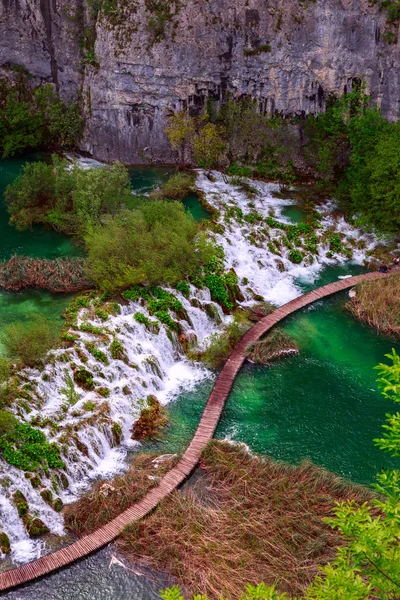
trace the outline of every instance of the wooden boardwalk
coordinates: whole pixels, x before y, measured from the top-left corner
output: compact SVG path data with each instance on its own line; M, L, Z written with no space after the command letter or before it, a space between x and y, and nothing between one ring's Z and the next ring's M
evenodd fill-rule
M280 321L296 311L320 299L349 288L366 279L373 279L383 275L377 273L369 273L340 280L312 291L285 304L253 326L242 338L231 354L215 383L193 438L177 465L162 478L158 487L154 488L140 501L133 505L103 527L62 549L36 560L0 574L0 592L33 580L70 564L101 548L116 538L129 523L141 519L155 508L158 504L184 481L196 466L205 447L213 436L234 381L245 359L245 352L249 343L254 342Z

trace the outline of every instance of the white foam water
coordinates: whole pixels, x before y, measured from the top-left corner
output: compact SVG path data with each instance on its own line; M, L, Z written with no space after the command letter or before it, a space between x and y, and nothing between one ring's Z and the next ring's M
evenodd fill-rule
M343 255L335 254L330 258L325 255L329 250L327 243L319 243L318 255L314 256L312 264L304 262L298 265L289 260L289 250L282 245L279 255L270 251L265 243L258 246L252 245L249 241L250 236L257 233L265 224L239 224L234 218L227 222L225 218L228 209L235 207L240 208L245 215L255 211L265 217L272 215L277 220L290 224L290 220L283 215L283 208L295 204L295 200L278 198L274 195L281 190L278 184L255 181L248 181L257 192L249 198L239 186L232 183L233 179L214 171L210 173L198 170L197 186L205 195L208 203L221 212L219 222L224 228L224 234L215 234L216 241L223 247L226 258L226 267L235 269L240 281L245 277L248 281L244 288L249 287L267 300L278 306L288 302L302 293L298 280L312 284L325 266L349 262ZM316 208L322 216L320 234L332 228L343 235L345 241L356 240L365 242L364 249L353 248L352 263L362 264L367 255L367 251L376 245L376 239L370 234L366 234L347 223L342 216L335 213L335 205L331 200ZM282 231L271 228L270 233L274 238L282 237ZM243 292L248 302L252 301L252 295L244 289Z
M130 302L120 307L120 313L101 321L92 308L84 308L79 312L78 324L86 323L105 330L103 336L73 330L79 337L72 347L51 352L44 372L28 369L24 371L34 390L31 412L19 412L19 417L29 422L40 417L43 431L50 442L59 444L66 466L67 488L58 477L56 485L51 475L40 474L43 485L66 503L73 501L98 479L110 477L125 470L128 450L140 445L131 439L131 429L148 395L154 395L163 404L167 404L182 391L193 389L199 382L212 375L203 365L187 360L176 338L161 324L158 335L133 318L137 311L152 319L141 302ZM214 234L217 242L224 248L227 268L235 268L246 306L254 300L248 288L279 306L301 293L298 279L313 281L325 266L346 261L340 256L326 257L327 247L321 245L313 263L295 265L288 259L288 249L282 248L279 258L264 244L254 245L248 240L261 225L224 219L230 207L240 207L244 214L255 210L263 216L273 213L275 218L287 222L282 212L284 207L295 202L274 197L278 185L251 181L258 193L250 201L242 190L219 172L208 173L197 171L197 186L205 195L209 203L221 211L219 221L225 233ZM52 532L60 534L64 532L62 516L47 505L22 472L0 459L0 528L10 537L13 561L20 562L31 560L43 552L43 541L30 539L11 499L14 492L19 489L26 497L32 514L39 516ZM195 339L200 347L205 347L209 336L231 320L211 298L208 290L200 290L191 286L189 298L198 300L192 303L176 290L172 290L187 312L189 320L180 320L181 329L188 338ZM322 215L321 232L333 227L347 238L364 239L365 250L355 249L353 260L360 263L374 243L373 238L353 228L333 212L331 203L320 209ZM71 403L68 399L67 387L73 378L72 365L89 370L93 374L94 390L75 389L78 394ZM126 361L112 358L109 346L113 338L121 343L126 355ZM93 342L96 348L106 354L109 365L95 358L86 346L87 342ZM218 324L199 305L212 304L219 317ZM118 424L121 432L120 444L116 443L112 424ZM107 388L109 395L102 398L98 388ZM270 230L278 236L283 232Z

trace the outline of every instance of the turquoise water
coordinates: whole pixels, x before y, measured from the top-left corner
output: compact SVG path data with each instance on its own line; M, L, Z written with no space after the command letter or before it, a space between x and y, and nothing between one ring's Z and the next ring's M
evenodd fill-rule
M47 158L47 155L34 154L21 158L0 160L0 260L7 260L14 254L53 259L58 257L83 255L82 249L66 236L53 230L38 226L26 231L20 232L14 227L9 224L9 216L3 199L3 195L6 188L19 174L26 162ZM52 294L39 290L28 290L17 293L0 292L0 333L3 326L13 321L27 318L35 312L49 317L55 324L62 324L62 314L70 299L70 295L60 294ZM171 169L152 167L138 167L131 170L131 186L138 193L147 193L165 181ZM201 206L195 195L190 195L184 202L186 208L194 217L198 221L209 217L209 213ZM0 353L2 348L0 341Z
M383 355L394 347L400 353L400 344L377 334L354 319L343 309L347 298L345 294L319 302L287 319L283 326L296 342L300 350L300 355L279 360L267 368L246 364L239 374L227 403L215 437L226 438L246 443L253 451L296 463L306 458L338 474L364 484L373 483L376 473L383 467L400 466L400 460L393 459L373 446L373 438L379 436L386 412L395 411L395 405L381 396L376 383L377 374L372 367L385 360ZM194 392L184 393L169 406L170 425L166 440L160 447L164 451L182 450L192 436L212 386L210 379L201 385Z
M372 439L379 435L386 412L394 412L395 406L381 396L376 384L376 373L373 368L393 346L400 352L400 345L355 321L343 308L348 297L344 294L315 304L291 317L282 325L299 345L300 355L275 362L271 367L245 366L241 371L230 395L217 431L217 437L244 442L254 451L296 463L306 458L352 480L369 484L382 467L400 466L400 461L391 458L374 447ZM44 598L90 600L107 597L113 600L157 598L157 585L120 567L110 566L110 555L103 551L70 568L6 596L12 600ZM193 391L181 394L168 408L170 422L165 441L147 446L162 452L182 451L192 436L214 381L210 378ZM68 255L77 251L69 240L55 232L39 229L21 234L9 227L5 209L0 207L0 225L2 236L0 243L0 257L7 258L14 252L49 257ZM0 330L5 323L35 311L57 320L68 300L66 296L53 296L36 290L19 294L0 294ZM132 171L132 185L138 191L147 192L166 177L168 169L143 168ZM363 269L348 265L325 269L315 283L298 282L303 292L334 280L340 275L356 274ZM16 176L23 161L14 160L0 162L1 187ZM202 218L198 203L194 197L186 199L187 207L198 221ZM293 208L287 215L295 222L302 215Z

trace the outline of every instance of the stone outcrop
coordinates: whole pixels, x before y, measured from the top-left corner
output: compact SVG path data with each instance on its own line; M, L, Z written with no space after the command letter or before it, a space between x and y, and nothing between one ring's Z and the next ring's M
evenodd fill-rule
M149 0L106 0L106 7L92 23L87 0L0 0L0 67L12 63L24 66L35 76L55 83L63 97L73 96L78 90L82 92L88 124L81 148L100 160L111 161L118 159L126 163L169 163L177 160L164 134L166 118L172 111L186 108L199 112L208 100L219 103L230 94L236 97L250 96L257 99L261 109L271 114L300 115L322 111L329 96L349 89L355 80L365 80L369 92L389 119L397 118L400 98L399 45L388 41L388 31L396 36L396 27L387 25L385 12L365 0L198 0L171 0L162 4ZM82 61L82 38L91 27L95 33L95 61ZM159 12L159 4L170 7L168 12Z

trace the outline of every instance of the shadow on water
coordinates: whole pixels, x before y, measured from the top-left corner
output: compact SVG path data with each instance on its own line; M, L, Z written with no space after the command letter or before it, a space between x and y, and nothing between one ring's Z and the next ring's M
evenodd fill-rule
M10 600L155 600L160 598L158 590L165 588L168 584L167 580L159 575L136 573L125 558L117 554L110 546L67 568L45 577L32 584L27 585L7 593L0 594L0 597Z

